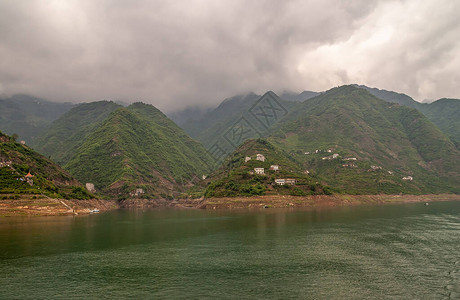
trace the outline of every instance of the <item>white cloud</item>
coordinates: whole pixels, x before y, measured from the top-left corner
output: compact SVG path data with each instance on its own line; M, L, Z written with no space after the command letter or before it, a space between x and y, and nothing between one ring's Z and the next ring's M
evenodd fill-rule
M316 84L325 89L332 85L339 85L349 83L357 83L404 92L418 99L435 98L459 95L458 87L459 73L460 66L459 61L460 45L456 36L460 36L460 22L454 11L460 11L460 2L448 2L446 6L434 1L429 2L410 1L394 2L381 2L372 13L368 15L361 26L350 37L347 41L332 44L322 45L312 51L307 51L299 62L299 71L305 76L312 76L306 74L321 74L325 77L316 78ZM347 76L339 76L343 72Z
M446 97L458 97L459 75L459 19L456 12L460 10L460 1L425 1L421 4L416 0L398 1L274 1L214 1L210 0L174 1L75 0L61 1L21 1L8 0L0 2L0 79L5 93L27 93L59 101L81 101L107 99L150 102L165 111L193 104L210 104L237 93L252 91L261 93L267 90L322 90L345 83L357 83L404 92L418 99Z

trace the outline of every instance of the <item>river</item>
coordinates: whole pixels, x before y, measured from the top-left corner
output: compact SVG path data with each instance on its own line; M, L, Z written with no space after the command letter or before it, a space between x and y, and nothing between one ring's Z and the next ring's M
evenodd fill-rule
M98 298L121 299L179 299L202 298L237 299L271 298L334 299L460 299L460 202L433 202L426 206L422 203L354 207L314 210L292 210L270 209L255 211L150 210L140 211L118 210L96 215L69 217L0 218L0 299L85 299Z

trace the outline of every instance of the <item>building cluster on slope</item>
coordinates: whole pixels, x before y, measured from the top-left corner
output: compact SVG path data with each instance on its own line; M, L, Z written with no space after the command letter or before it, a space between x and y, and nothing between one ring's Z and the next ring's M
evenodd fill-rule
M280 178L281 179L275 179L275 183L278 185L287 185L285 184L291 185L295 185L297 180L288 178L284 179Z
M26 182L30 185L33 186L34 182L33 181L33 177L34 177L29 170L28 174L23 177L17 178L18 181ZM0 160L0 167L7 167L17 173L17 172L13 167L12 161L6 161L2 160L1 162Z
M274 183L278 185L296 185L296 179L285 178L277 178ZM358 166L353 162L357 161L357 157L345 157L341 160L348 162L342 165L342 167L355 168ZM265 169L261 167L256 167L253 171L251 170L248 172L251 174L261 175L265 175ZM330 160L339 158L340 155L336 153L332 154L333 155L321 158L324 160ZM369 171L373 171L382 170L382 166L371 165ZM265 162L265 156L261 154L256 154L256 160L263 162ZM279 165L271 165L269 170L274 171L279 171L280 169ZM313 153L327 152L330 153L333 151L329 149L327 150L315 150ZM407 181L413 181L413 176L406 176L401 179ZM253 159L249 156L245 156L245 163ZM393 171L387 171L389 175L394 175ZM306 175L310 173L309 171L305 171ZM305 152L306 155L310 154L310 152Z
M355 168L359 167L354 163L358 160L357 159L356 157L343 157L342 160L344 162L341 167L348 168ZM330 149L326 150L322 150L316 149L315 151L309 152L304 152L305 156L306 155L322 153L328 152L326 153L330 153L333 151ZM333 154L325 157L322 157L322 160L329 160L336 159L340 157L340 155L336 153ZM382 166L375 165L371 165L369 170L367 171L372 171L383 170ZM414 180L412 176L404 176L401 180L408 181L412 181ZM395 173L392 171L387 171L388 175L392 175Z
M0 161L0 167L11 167L12 165L12 161Z
M288 178L284 179L285 178L278 178L280 179L275 179L275 184L280 185L286 185L284 184L295 185L297 180ZM265 175L265 168L261 167L257 167L252 171L251 169L248 174ZM265 156L261 154L256 154L256 160L263 162L265 162ZM271 165L269 169L269 170L274 171L276 172L280 170L280 166L278 165ZM251 160L252 159L250 156L246 156L245 159L245 163Z
M304 152L305 156L306 155L322 153L332 153L332 150L331 149L323 150L317 149L311 152L307 151L309 152Z
M339 154L336 153L330 156L324 157L322 159L324 160L328 160L335 159L339 157Z
M131 192L130 191L130 196L133 197L138 197L146 193L145 192L142 188L136 188L136 189Z

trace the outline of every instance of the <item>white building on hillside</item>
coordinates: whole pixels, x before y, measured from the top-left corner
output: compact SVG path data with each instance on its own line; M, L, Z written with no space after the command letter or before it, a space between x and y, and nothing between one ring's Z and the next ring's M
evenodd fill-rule
M255 174L262 175L264 174L264 168L254 168Z
M275 183L278 185L285 185L285 179L275 179Z
M287 179L289 178L285 179L286 184L293 185L297 184L296 183L296 179Z
M279 166L277 165L271 165L269 169L271 170L278 171L279 170Z
M352 160L354 161L358 160L354 157L349 157L342 159L346 161Z

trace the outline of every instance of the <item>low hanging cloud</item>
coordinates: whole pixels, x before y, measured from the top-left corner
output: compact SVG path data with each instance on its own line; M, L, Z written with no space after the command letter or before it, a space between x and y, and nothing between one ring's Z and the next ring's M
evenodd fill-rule
M267 90L322 91L341 84L357 83L406 93L418 100L446 97L459 97L460 70L460 19L456 14L460 9L460 1L343 1L337 0L315 1L224 1L202 0L179 1L69 0L27 1L5 0L0 2L0 94L25 93L56 101L91 101L103 99L149 102L166 111L194 105L213 105L232 95L251 91L262 93Z

